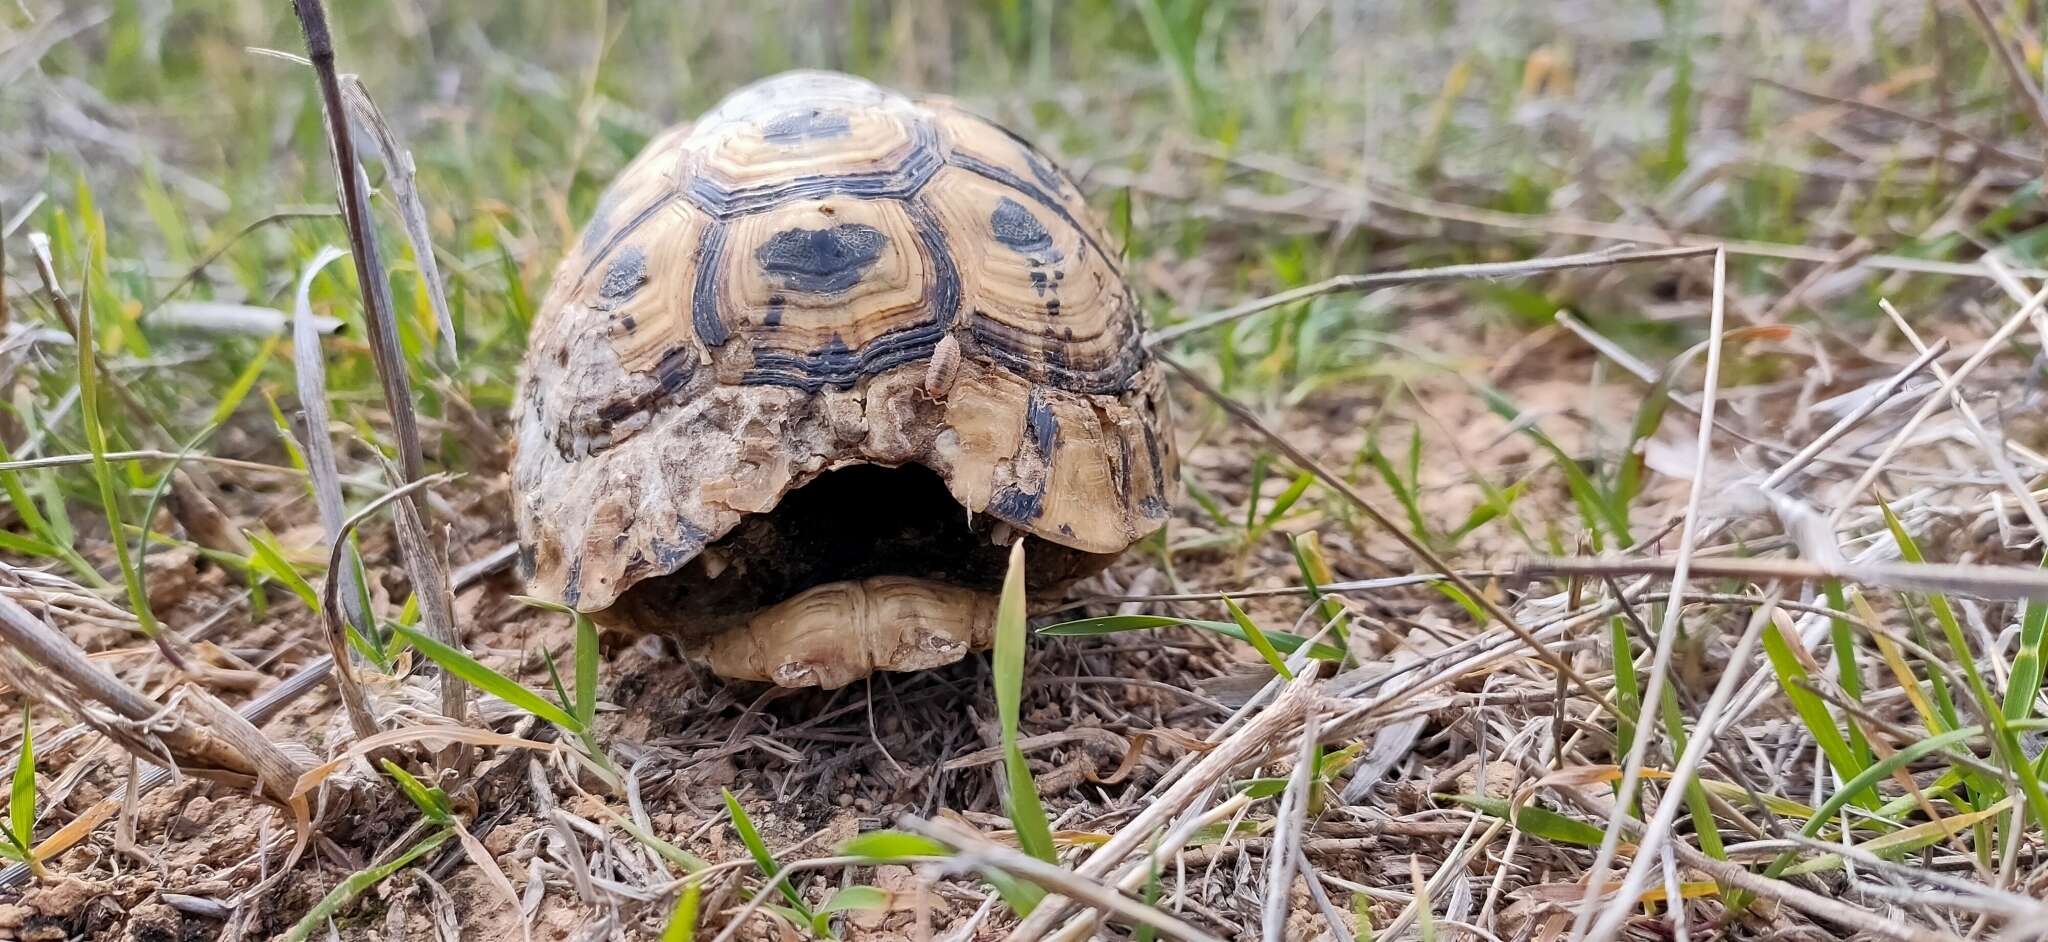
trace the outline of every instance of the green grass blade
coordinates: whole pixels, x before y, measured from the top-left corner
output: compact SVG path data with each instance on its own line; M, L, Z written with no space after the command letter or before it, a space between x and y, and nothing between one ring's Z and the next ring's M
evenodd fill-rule
M836 891L816 910L820 916L858 910L871 911L885 908L888 902L888 893L876 887L865 885L850 885Z
M401 791L433 823L445 825L452 823L453 815L446 795L440 788L428 786L386 757L380 760L381 766L399 787Z
M1505 820L1524 833L1562 844L1585 847L1599 847L1605 835L1601 827L1534 805L1513 806L1506 800L1467 795L1444 796L1452 801L1469 806L1487 815Z
M24 527L50 550L45 553L25 553L24 555L52 557L62 560L83 581L90 587L105 588L111 583L72 547L72 541L59 534L50 520L45 517L34 500L23 485L16 471L0 471L0 486ZM12 462L13 458L4 441L0 441L0 463Z
M394 629L412 646L444 669L450 671L478 688L538 717L579 735L587 731L585 727L563 709L507 677L477 661L468 654L432 638L415 628L404 625L393 625Z
M1990 721L1993 742L2002 764L2017 782L2026 800L2027 809L2037 827L2048 830L2048 791L2044 791L2034 763L2021 746L1998 700L1993 697L1978 667L1958 619L1946 597L1940 593L1930 593L1925 596L1975 700ZM1885 502L1879 501L1888 526L1900 545L1902 558L1909 562L1924 562L1924 557L1912 540L1910 534Z
M2009 672L2009 678L2002 707L2007 720L2020 720L2029 717L2037 707L2036 703L2042 679L2044 662L2048 662L2048 604L2029 601L2023 606L2022 629L2019 646ZM2048 570L2048 555L2043 555L2042 567Z
M1850 699L1860 704L1863 700L1864 688L1853 625L1847 618L1835 618L1831 620L1831 643L1838 672L1838 683ZM1851 754L1860 766L1867 766L1873 759L1873 753L1859 724L1851 721L1845 723L1848 745ZM1846 614L1848 610L1846 594L1839 580L1830 580L1824 587L1831 609Z
M1283 493L1276 497L1262 518L1248 532L1247 541L1255 540L1269 531L1302 497L1314 481L1313 475L1304 471L1294 479Z
M1341 600L1325 593L1321 586L1335 581L1333 571L1322 549L1319 536L1315 531L1310 531L1297 538L1289 540L1290 549L1303 580L1317 604L1320 622L1331 625L1339 650L1349 652L1349 625Z
M1626 514L1604 495L1598 486L1574 458L1533 423L1524 421L1522 410L1504 392L1474 380L1471 385L1494 414L1518 426L1519 430L1547 452L1566 481L1567 487L1594 533L1596 551L1603 548L1598 541L1598 530L1604 527L1622 545L1633 543Z
M345 879L310 909L284 938L286 942L305 942L334 915L360 895L437 847L453 834L452 830L444 828L424 838L396 858L384 864L355 872Z
M134 566L125 537L121 496L113 467L107 459L108 439L99 406L99 369L96 357L89 269L88 282L77 309L76 355L80 413L103 509L132 612L142 634L153 639L159 634L159 626L150 608L141 572Z
M572 620L575 632L573 654L576 684L573 693L565 691L551 659L548 663L554 685L564 704L586 728L594 727L599 666L601 658L597 629L589 616L574 608L534 596L521 595L513 597L522 604L569 616Z
M1369 441L1364 454L1366 462L1378 475L1407 515L1411 530L1426 543L1434 542L1425 517L1418 503L1418 496L1409 482L1403 478L1375 441Z
M1263 486L1269 470L1270 458L1269 454L1261 453L1255 457L1252 465L1242 528L1248 539L1256 525Z
M685 884L661 937L662 942L694 942L702 884L693 880Z
M1617 736L1624 749L1634 741L1635 718L1641 715L1641 691L1634 661L1634 654L1626 619L1620 615L1610 618L1610 633L1611 655L1615 678L1614 684L1619 715ZM1616 762L1625 762L1628 757L1625 752L1616 756ZM1630 807L1633 807L1633 796L1630 796Z
M575 716L586 729L595 727L599 662L601 657L597 629L589 616L579 611L574 614L575 640L574 648L576 688L575 692Z
M1028 764L1018 745L1026 634L1025 561L1024 540L1013 542L996 618L996 636L993 670L1006 772L1005 802L1022 850L1050 864L1058 861L1049 824Z
M773 878L781 868L766 845L752 821L730 790L721 788L721 793L735 829L765 878ZM801 924L808 924L814 914L786 879L778 879L775 888L803 918Z
M894 830L879 830L860 834L844 843L837 851L838 855L864 858L872 864L892 863L922 857L951 857L951 850L940 842L912 833Z
M259 379L285 337L282 332L268 337L255 355L225 390L216 404L207 422L208 428L223 424L229 420L240 407Z
M1244 633L1248 641L1260 654L1278 675L1289 681L1294 680L1294 674L1287 666L1284 658L1253 620L1231 599L1226 596L1223 601L1237 625Z
M262 533L250 532L245 534L252 548L252 554L249 561L251 570L281 584L301 600L309 610L319 612L321 608L317 590L300 574L273 539Z
M1224 635L1250 644L1250 636L1235 623L1152 615L1114 615L1074 620L1045 627L1037 632L1042 635L1065 637L1085 637L1177 626L1187 626ZM1308 643L1307 639L1289 632L1263 631L1268 643L1283 653L1292 654ZM1316 660L1335 661L1343 660L1343 651L1333 646L1317 643L1309 647L1308 656Z
M22 743L12 778L9 801L9 816L10 838L17 844L19 849L32 855L34 825L36 816L36 802L35 761L33 749L29 709L24 705L22 716Z
M1762 643L1778 684L1809 734L1837 773L1846 779L1855 779L1869 766L1858 760L1856 754L1840 732L1826 704L1810 687L1811 675L1799 656L1798 639L1783 631L1781 626L1775 623L1762 630ZM1876 808L1879 798L1873 790L1866 793L1849 793L1863 807Z

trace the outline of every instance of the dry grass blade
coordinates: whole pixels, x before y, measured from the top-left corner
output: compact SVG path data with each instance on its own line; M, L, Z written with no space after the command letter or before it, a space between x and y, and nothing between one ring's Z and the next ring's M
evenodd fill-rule
M1995 57L2003 69L2018 98L2028 109L2035 122L2037 133L2048 135L2048 101L2030 73L2023 57L2000 35L1995 21L1984 0L1965 0L1964 4L1971 14L1974 23L1983 34L1987 46L1994 50Z
M2004 442L1987 428L1968 402L1963 390L1951 380L1946 370L1937 363L1933 363L1934 374L1948 394L1952 409L1962 418L2005 483L2040 538L2048 540L2048 515L2044 515L2039 503L2007 455ZM1921 359L1928 359L1934 351L1888 299L1880 299L1879 305L1894 325L1921 354Z
M1402 545L1520 639L1537 656L1589 698L1598 703L1611 714L1619 715L1609 698L1585 679L1567 660L1541 643L1490 595L1469 581L1454 567L1380 509L1347 480L1330 471L1287 438L1274 431L1246 407L1232 399L1196 373L1165 353L1154 354L1180 378L1264 438L1296 464L1336 491L1366 515L1378 527L1396 538Z
M152 319L152 324L161 329L202 333L257 336L282 335L290 330L292 321L284 312L266 306L210 301L171 301L159 308ZM334 334L342 328L343 322L337 318L316 317L311 320L319 334Z
M365 305L370 345L393 424L400 459L398 481L403 484L421 478L425 469L405 356L401 347L368 200L354 146L346 102L336 70L334 47L322 0L295 0L294 5L321 92L330 144L340 185L341 200ZM446 574L425 528L424 503L410 497L398 513L401 551L430 636L453 645L460 643L454 633ZM459 721L466 712L466 683L444 671L440 682L443 714ZM422 256L431 260L431 247Z
M987 867L1037 885L1049 892L1072 898L1115 915L1134 925L1150 925L1167 937L1195 942L1221 942L1219 938L1169 913L1123 895L1115 889L1071 871L993 842L951 822L906 820L900 825L906 830L939 840L956 848L957 854L950 863L962 867Z
M460 648L461 642L454 625L452 592L449 584L445 560L429 537L419 511L421 503L416 494L408 494L396 507L395 520L401 555L419 605L421 620L427 636L454 648ZM438 681L443 716L460 723L467 714L468 683L451 671L443 669ZM387 471L397 478L397 470L386 461Z
M5 596L0 594L0 639L6 646L1 656L16 688L38 690L67 701L79 717L147 762L160 763L166 753L187 773L258 785L266 796L282 805L289 800L289 785L278 781L276 775L300 765L258 734L252 738L235 729L232 743L210 729L222 718L216 714L203 717L204 723L194 723L166 710L163 705L137 691L92 662L73 641ZM112 714L86 710L85 699L101 705ZM13 664L14 657L33 665L33 669Z
M105 452L103 458L112 462L159 460L206 464L218 467L260 474L293 477L306 476L295 468L197 453L186 453L156 449L132 449ZM0 462L0 472L90 465L94 459L92 454L67 454Z
M1355 275L1341 275L1203 315L1151 333L1144 341L1148 347L1158 347L1184 336L1282 306L1325 295L1376 290L1389 287L1447 281L1528 277L1552 272L1699 257L1715 253L1715 247L1683 247L1630 252L1625 245L1613 249L1563 256L1502 263L1481 263Z
M1968 358L1944 380L1941 394L1928 397L1847 492L1852 495L1864 494L1898 452L1906 446L1920 426L1937 411L1948 404L1950 392L1959 386L1996 353L2003 349L2005 343L2048 304L2048 287L2044 287L2032 296L2012 315ZM1854 504L1845 500L1834 512L1831 522L1838 524Z
M1592 928L1588 938L1607 939L1615 937L1657 865L1663 842L1678 840L1672 833L1678 812L1685 804L1684 792L1708 749L1717 747L1714 737L1696 734L1687 741L1685 749L1662 794L1657 810L1647 827L1641 831L1633 859L1620 888ZM1775 610L1775 603L1782 590L1782 584L1773 583L1766 592L1766 600L1753 611L1747 627L1728 659L1731 664L1747 664ZM1711 730L1731 701L1744 675L1742 671L1723 671L1708 702L1694 723L1699 730ZM1610 819L1608 833L1619 835L1620 821ZM1667 604L1666 612L1677 609L1680 603L1675 599ZM1596 889L1602 882L1596 875L1591 884ZM1631 761L1640 762L1640 752L1631 754ZM1587 900L1598 898L1593 890L1588 891ZM1620 793L1625 796L1635 794L1625 787ZM1615 802L1616 810L1627 806L1621 802ZM1645 722L1639 728L1647 728L1656 724ZM1712 826L1710 822L1700 822L1696 826ZM1582 904L1582 912L1592 907Z
M376 139L388 169L387 182L395 199L443 340L443 349L451 361L458 353L453 321L430 236L425 206L418 193L415 168L410 152L399 142L358 76L349 74L340 76L343 97L349 111Z
M363 300L369 345L391 417L405 481L423 474L423 459L405 356L399 340L388 284L365 186L355 148L347 108L336 71L335 51L322 0L293 0L321 95L330 148L337 176L339 197Z
M1279 942L1287 929L1290 897L1295 878L1298 850L1306 824L1312 789L1317 787L1313 775L1317 745L1317 713L1311 709L1304 714L1300 738L1301 743L1289 782L1282 795L1267 863L1266 887L1262 912L1262 936L1265 942ZM1309 881L1314 882L1313 872L1303 870Z
M1982 564L1824 562L1804 559L1752 558L1694 558L1689 565L1691 573L1718 578L1819 582L1835 580L1903 591L1962 594L1990 600L2048 600L2048 573L2036 568ZM1576 558L1534 560L1524 564L1520 571L1525 576L1671 575L1677 568L1676 558L1646 559Z
M239 709L239 714L254 725L261 726L325 681L336 665L333 658L321 655ZM91 831L111 817L128 797L128 785L97 804L38 847L39 856L47 860L87 836ZM516 546L507 545L459 569L454 576L454 587L458 592L507 567L516 554ZM174 774L170 769L152 765L132 787L138 792L145 793L171 780ZM0 871L0 888L19 885L30 877L27 866L17 864Z
M1702 525L1701 508L1708 487L1707 472L1713 436L1726 308L1726 253L1715 252L1713 290L1707 356L1695 446L1695 459L1671 581L1672 598L1666 603L1655 644L1651 672L1640 703L1662 704L1677 637L1683 595L1688 581L1694 548ZM1602 841L1591 866L1585 896L1573 921L1572 939L1582 939L1593 915L1595 902L1601 898L1609 865L1613 859L1622 833L1620 817L1627 806L1626 800L1614 804ZM1658 723L1638 722L1628 752L1618 795L1635 796ZM1675 808L1677 799L1667 796L1667 803ZM1696 737L1695 742L1710 741L1703 737Z
M340 608L362 597L356 587L343 585L344 581L359 576L360 570L349 563L355 556L351 551L354 528L391 502L407 498L412 492L447 479L444 475L431 475L387 492L336 526L330 535L330 554L321 593L321 607L329 653L338 666L336 685L358 739L376 735L381 728L367 694L356 677ZM361 637L374 639L375 635L365 634Z
M317 254L304 270L298 285L293 326L293 350L296 384L305 425L301 442L323 531L341 558L339 566L330 565L324 607L331 607L337 595L348 622L362 637L374 643L378 636L371 613L366 609L362 569L355 554L344 552L350 545L344 526L346 505L329 427L325 360L319 335L311 319L310 291L313 280L326 265L346 254L329 246ZM372 735L379 729L365 694L354 675L347 644L338 625L329 630L330 655L343 660L337 683L358 737Z
M1205 155L1292 180L1298 180L1365 205L1430 218L1504 230L1702 249L1702 254L1719 249L1735 255L1826 264L1838 255L1834 250L1790 243L1763 241L1673 230L1659 225L1605 221L1560 215L1511 212L1438 200L1399 191L1377 183L1354 185L1325 176L1309 168L1209 149ZM1918 274L1985 279L1994 277L1979 261L1958 262L1891 254L1872 254L1861 258L1855 266ZM2048 269L2033 267L2020 272L2030 278L2048 277Z

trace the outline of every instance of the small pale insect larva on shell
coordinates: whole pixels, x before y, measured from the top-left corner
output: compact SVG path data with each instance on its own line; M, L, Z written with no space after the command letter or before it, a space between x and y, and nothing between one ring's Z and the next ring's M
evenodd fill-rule
M936 345L926 369L923 381L923 390L931 400L944 403L957 379L961 360L961 346L955 335L947 334Z

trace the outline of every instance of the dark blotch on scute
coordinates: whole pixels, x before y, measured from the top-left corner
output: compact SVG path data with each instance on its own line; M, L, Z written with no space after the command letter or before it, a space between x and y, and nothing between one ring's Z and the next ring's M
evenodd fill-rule
M583 559L580 553L571 560L566 573L562 593L562 604L572 607L576 606L581 597L581 587L580 582Z
M809 353L756 349L752 366L742 377L742 385L780 385L814 393L828 386L842 389L851 388L861 377L876 375L905 364L929 358L941 335L940 327L929 322L891 332L873 340L858 350L850 349L837 334L823 346ZM770 316L775 317L775 309L771 307Z
M600 285L599 298L608 305L614 305L631 297L647 282L647 263L645 253L637 247L630 246L620 250L607 270Z
M1023 205L1012 199L1003 197L990 217L992 235L1000 242L1012 250L1038 261L1054 251L1050 235L1041 222Z
M1043 491L1027 492L1013 485L1006 485L992 495L988 508L988 514L1018 525L1026 525L1043 514Z
M621 619L649 630L685 637L699 637L736 627L757 611L824 583L891 575L921 578L992 592L999 590L1007 565L1008 548L991 542L992 518L978 515L971 523L938 474L917 464L894 468L860 465L829 472L785 496L771 512L749 516L710 547L726 564L716 577L707 576L703 562L693 559L671 575L649 578L629 588L615 604ZM1027 588L1047 593L1103 568L1115 554L1091 554L1030 537Z
M781 115L768 122L763 128L764 141L778 145L792 145L814 140L828 139L847 135L851 129L848 115L834 112L806 109Z
M853 287L878 260L889 239L878 230L868 225L848 223L822 229L791 229L776 233L756 251L755 256L763 271L787 289L816 294L839 293Z
M697 278L691 294L692 324L699 338L708 346L721 347L730 339L730 332L720 317L716 288L716 279L722 256L727 229L724 224L714 224L706 232L699 243L696 256Z
M1058 421L1040 389L1034 387L1027 398L1026 429L1028 439L1036 448L1039 455L1049 464L1055 452L1058 430Z
M655 385L636 395L612 401L599 408L597 415L602 424L608 428L634 415L651 410L663 399L672 395L683 387L694 373L696 365L694 351L689 346L677 346L666 352L652 370Z

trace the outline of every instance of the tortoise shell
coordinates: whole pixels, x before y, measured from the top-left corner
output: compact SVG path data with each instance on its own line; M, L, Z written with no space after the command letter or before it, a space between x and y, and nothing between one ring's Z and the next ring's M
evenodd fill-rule
M1158 370L1141 345L1141 314L1105 235L1068 177L1022 139L943 100L913 101L855 77L798 71L742 88L697 121L659 134L605 192L538 311L523 372L515 473L523 563L532 589L618 627L675 635L725 676L835 686L876 670L933 666L985 645L1008 541L1031 540L1031 588L1046 592L1096 570L1163 523L1177 470Z

